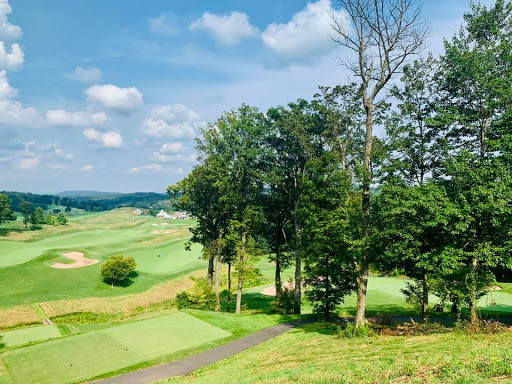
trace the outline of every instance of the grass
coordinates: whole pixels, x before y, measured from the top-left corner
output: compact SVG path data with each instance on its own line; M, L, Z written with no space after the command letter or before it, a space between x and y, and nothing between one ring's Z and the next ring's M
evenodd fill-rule
M169 315L133 322L83 334L7 351L2 354L2 359L14 382L26 384L33 383L41 384L48 383L55 384L79 381L161 356L200 346L200 345L230 336L229 332L216 327L185 313L174 313Z
M2 341L5 345L5 347L12 347L29 343L51 339L60 337L61 335L57 326L55 325L47 325L45 326L41 326L22 329L1 333L0 334Z
M201 384L212 383L249 384L278 383L283 384L374 383L483 383L512 381L512 334L467 336L451 334L405 337L387 337L381 336L362 339L340 339L336 337L320 323L306 326L296 329L244 352L194 372L190 377L170 379L159 383Z

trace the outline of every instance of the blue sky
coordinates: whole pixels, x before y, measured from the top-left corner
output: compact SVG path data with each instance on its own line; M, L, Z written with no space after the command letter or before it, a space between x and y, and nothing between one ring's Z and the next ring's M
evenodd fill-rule
M334 85L347 82L348 77L335 58L345 53L329 41L331 12L342 18L344 14L335 1L269 0L252 1L92 0L0 0L0 172L0 189L50 193L75 189L111 191L165 191L166 186L184 177L194 164L194 139L200 127L215 120L222 112L246 103L263 109L303 98L310 99L319 85ZM425 0L423 17L432 27L429 50L441 53L443 36L450 36L461 26L463 13L469 9L469 1L455 0L449 2Z

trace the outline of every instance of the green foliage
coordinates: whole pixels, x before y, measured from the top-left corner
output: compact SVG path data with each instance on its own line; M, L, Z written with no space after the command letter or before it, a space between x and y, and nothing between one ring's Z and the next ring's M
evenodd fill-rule
M191 278L195 283L193 289L189 292L184 291L177 294L176 299L176 307L181 310L189 308L212 311L216 308L217 301L215 294L209 285L207 279L201 278Z
M350 338L348 339L357 338L366 338L374 335L374 332L367 326L362 326L356 327L353 323L349 322L343 327L341 326L336 328L336 336L340 338Z
M32 214L31 221L32 225L36 225L45 224L46 222L43 209L41 207L37 207Z
M132 273L135 271L136 265L135 259L132 257L126 257L122 255L113 255L102 265L101 270L101 275L103 279L113 285L117 285L127 281Z
M11 202L9 198L6 194L0 194L0 226L3 222L8 221L15 221L17 217L16 216L13 211L11 206Z
M60 212L56 219L57 223L60 225L66 225L68 221L64 214Z
M45 223L49 225L57 225L57 221L56 216L51 214L47 214L45 217Z

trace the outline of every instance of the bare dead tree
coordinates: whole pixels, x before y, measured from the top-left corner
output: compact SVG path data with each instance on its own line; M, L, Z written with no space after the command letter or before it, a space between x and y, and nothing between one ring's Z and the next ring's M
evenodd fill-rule
M423 50L429 29L421 19L421 4L416 0L337 0L347 12L349 20L333 17L333 41L349 50L352 54L346 59L340 58L341 63L360 80L360 98L366 114L365 128L366 132L363 165L365 173L363 177L362 220L364 235L364 248L356 264L357 274L357 286L356 327L365 324L366 294L371 254L370 245L370 187L372 183L372 174L371 170L374 114L378 96L395 74L400 72L408 57L418 54Z

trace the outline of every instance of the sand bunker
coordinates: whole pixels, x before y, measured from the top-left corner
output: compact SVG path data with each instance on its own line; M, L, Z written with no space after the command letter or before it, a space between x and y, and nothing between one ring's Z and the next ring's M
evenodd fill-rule
M273 287L269 287L264 289L260 292L260 294L268 296L276 296L276 289L274 285ZM287 288L291 290L294 289L294 283L284 283L286 284L282 284L283 289L284 288Z
M174 233L178 231L177 229L171 229L167 230L155 230L154 229L153 234L167 234Z
M171 224L168 223L162 223L160 224L154 223L151 225L156 226L167 226Z
M68 253L62 255L76 262L69 264L59 263L55 263L50 266L58 269L71 269L84 267L95 264L99 262L99 260L85 258L83 252L72 252Z

